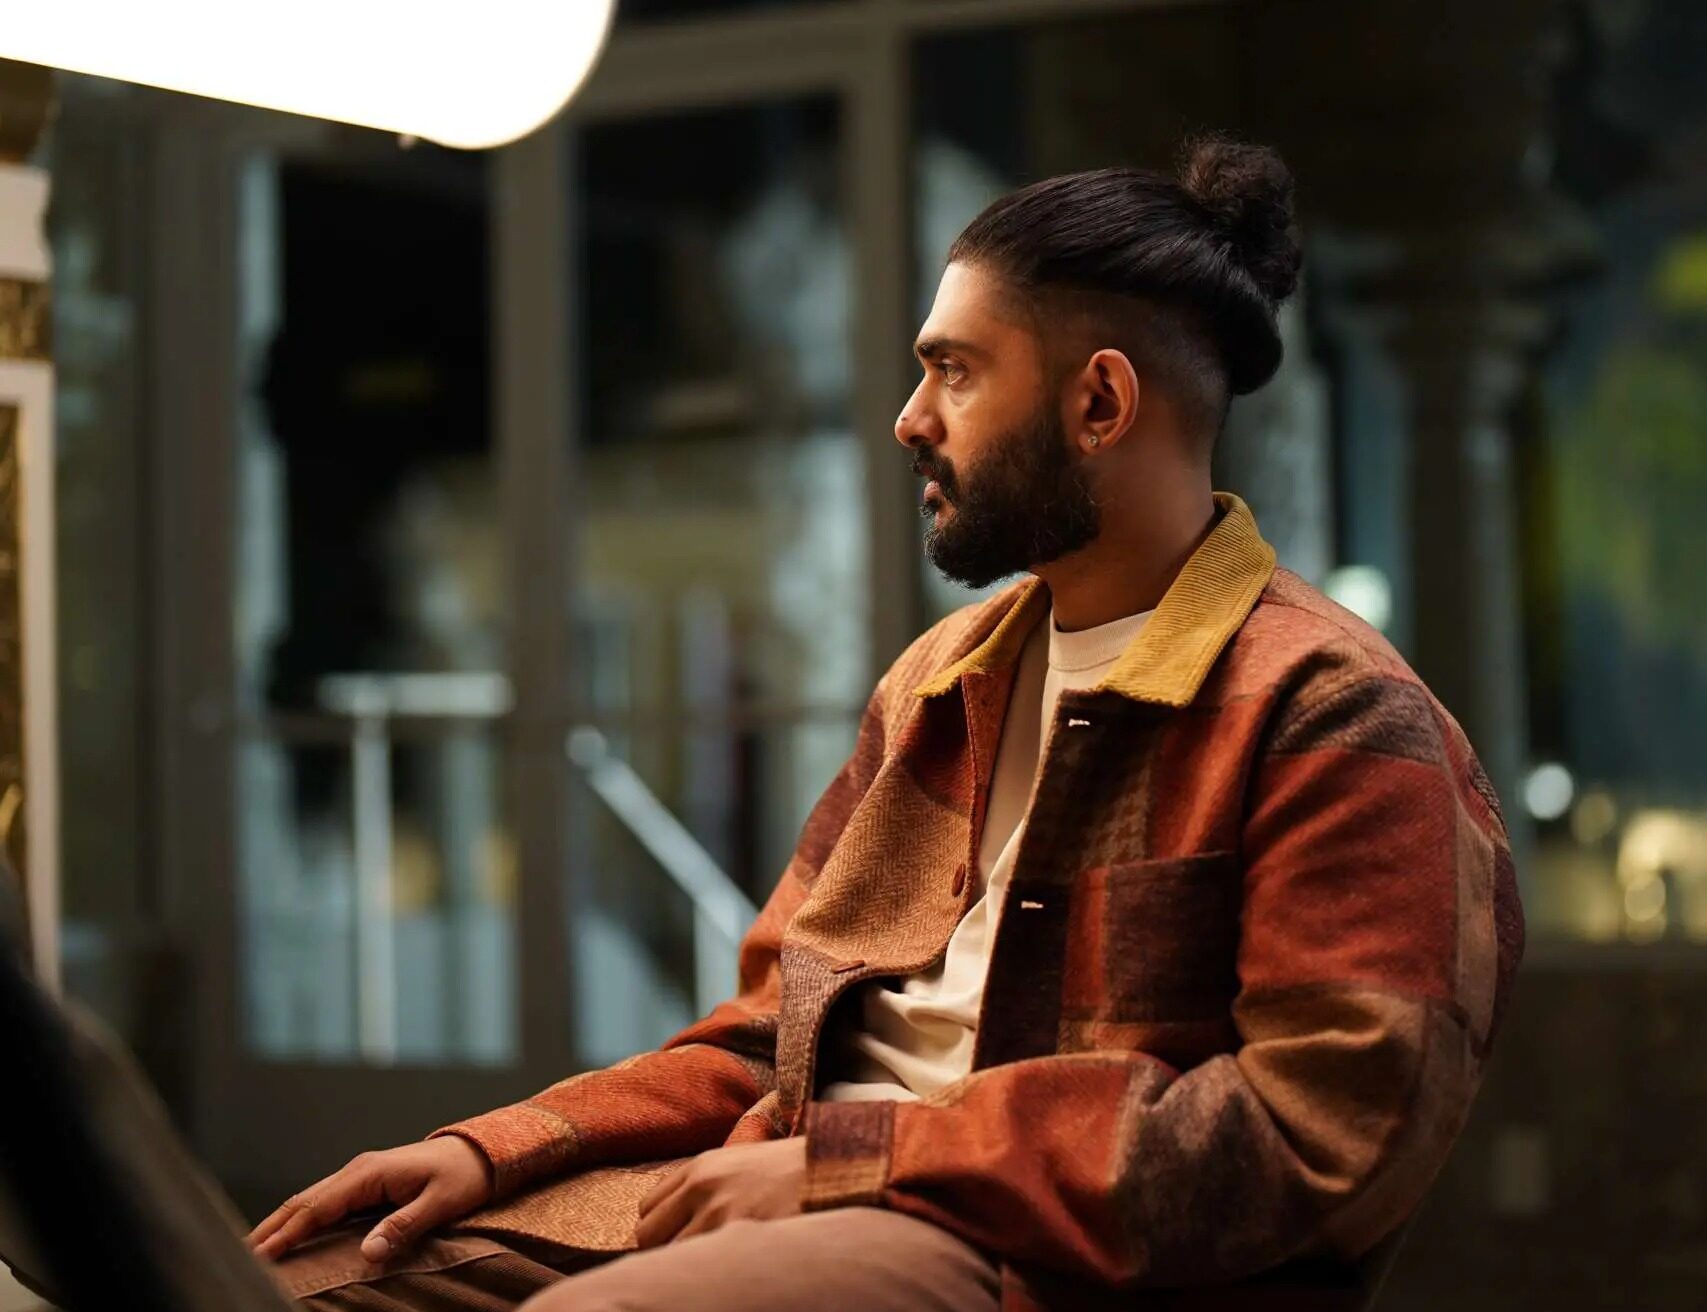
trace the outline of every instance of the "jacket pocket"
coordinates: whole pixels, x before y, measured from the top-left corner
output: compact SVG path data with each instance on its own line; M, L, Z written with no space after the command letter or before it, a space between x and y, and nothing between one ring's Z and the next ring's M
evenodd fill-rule
M1224 1025L1231 1031L1230 1007L1237 988L1236 964L1242 896L1240 863L1235 852L1221 852L1108 865L1085 870L1075 882L1069 910L1062 996L1062 1020L1101 1023L1113 1038L1122 1025Z

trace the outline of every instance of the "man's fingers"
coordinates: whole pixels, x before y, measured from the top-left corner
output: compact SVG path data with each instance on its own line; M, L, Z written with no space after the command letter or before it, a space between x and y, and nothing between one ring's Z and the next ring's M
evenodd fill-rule
M656 1247L668 1242L691 1220L696 1209L697 1191L687 1187L680 1187L666 1194L654 1204L650 1211L641 1216L636 1228L636 1240L640 1248Z
M266 1258L277 1258L314 1234L340 1220L350 1212L384 1202L384 1183L381 1175L364 1164L352 1165L287 1202L257 1228L256 1234L267 1230L253 1246L257 1255Z
M646 1215L687 1182L689 1178L690 1161L672 1171L662 1178L641 1200L638 1206L638 1214L643 1217Z
M339 1213L316 1200L312 1195L301 1195L285 1205L290 1210L284 1221L262 1242L256 1246L255 1253L264 1258L278 1258L299 1243L338 1219Z
M728 1219L721 1208L714 1206L705 1206L697 1210L688 1220L685 1225L670 1238L668 1242L679 1242L701 1234L708 1233L722 1227Z
M298 1217L313 1196L336 1186L339 1176L335 1174L286 1200L256 1227L247 1238L252 1248L258 1248L268 1240L277 1234L294 1218Z
M253 1248L259 1247L265 1240L278 1231L293 1213L296 1200L292 1198L277 1208L251 1231L246 1242Z

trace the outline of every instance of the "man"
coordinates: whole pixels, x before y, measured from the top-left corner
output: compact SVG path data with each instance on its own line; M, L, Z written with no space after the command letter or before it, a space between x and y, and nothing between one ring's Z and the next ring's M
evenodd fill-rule
M285 1258L279 1278L314 1307L598 1309L957 1309L1131 1305L1138 1286L1156 1306L1362 1306L1375 1268L1444 1160L1476 1089L1522 947L1522 918L1497 801L1459 728L1380 635L1276 565L1242 501L1210 490L1210 455L1231 398L1266 382L1281 359L1274 314L1297 280L1289 175L1271 151L1212 139L1197 145L1179 179L1125 168L1052 179L996 201L957 240L916 348L925 373L895 427L923 477L929 556L947 575L978 585L1026 570L1034 577L946 619L916 641L876 686L852 758L830 786L742 950L739 994L661 1049L348 1166L278 1209L251 1236L260 1253L277 1258L353 1211L393 1205L384 1220Z

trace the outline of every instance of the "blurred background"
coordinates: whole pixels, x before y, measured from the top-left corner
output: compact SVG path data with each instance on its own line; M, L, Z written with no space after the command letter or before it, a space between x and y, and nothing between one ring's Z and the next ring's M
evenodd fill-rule
M607 55L568 114L521 143L482 155L68 75L39 159L53 174L65 981L135 1047L198 1151L246 1208L258 1212L361 1149L394 1143L664 1039L732 985L732 938L780 871L806 811L842 761L876 674L928 622L969 598L922 563L914 481L889 427L915 376L908 349L954 233L993 196L1039 176L1120 162L1166 166L1186 132L1222 127L1277 146L1297 174L1308 261L1279 377L1235 407L1217 484L1244 494L1285 562L1385 629L1468 730L1498 786L1514 831L1532 938L1517 998L1475 1117L1406 1245L1385 1308L1697 1308L1707 1274L1707 87L1707 6L1696 0L816 0L623 0Z

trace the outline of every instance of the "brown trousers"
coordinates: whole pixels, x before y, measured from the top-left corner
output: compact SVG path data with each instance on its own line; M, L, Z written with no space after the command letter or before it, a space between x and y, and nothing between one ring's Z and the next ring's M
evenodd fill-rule
M777 1221L742 1221L659 1248L601 1259L544 1250L524 1252L487 1238L453 1235L430 1239L380 1273L356 1251L363 1231L345 1230L287 1255L274 1272L286 1291L314 1312L511 1312L525 1303L526 1312L786 1312L995 1312L1001 1293L998 1267L978 1250L928 1222L886 1210L859 1207L812 1213Z

